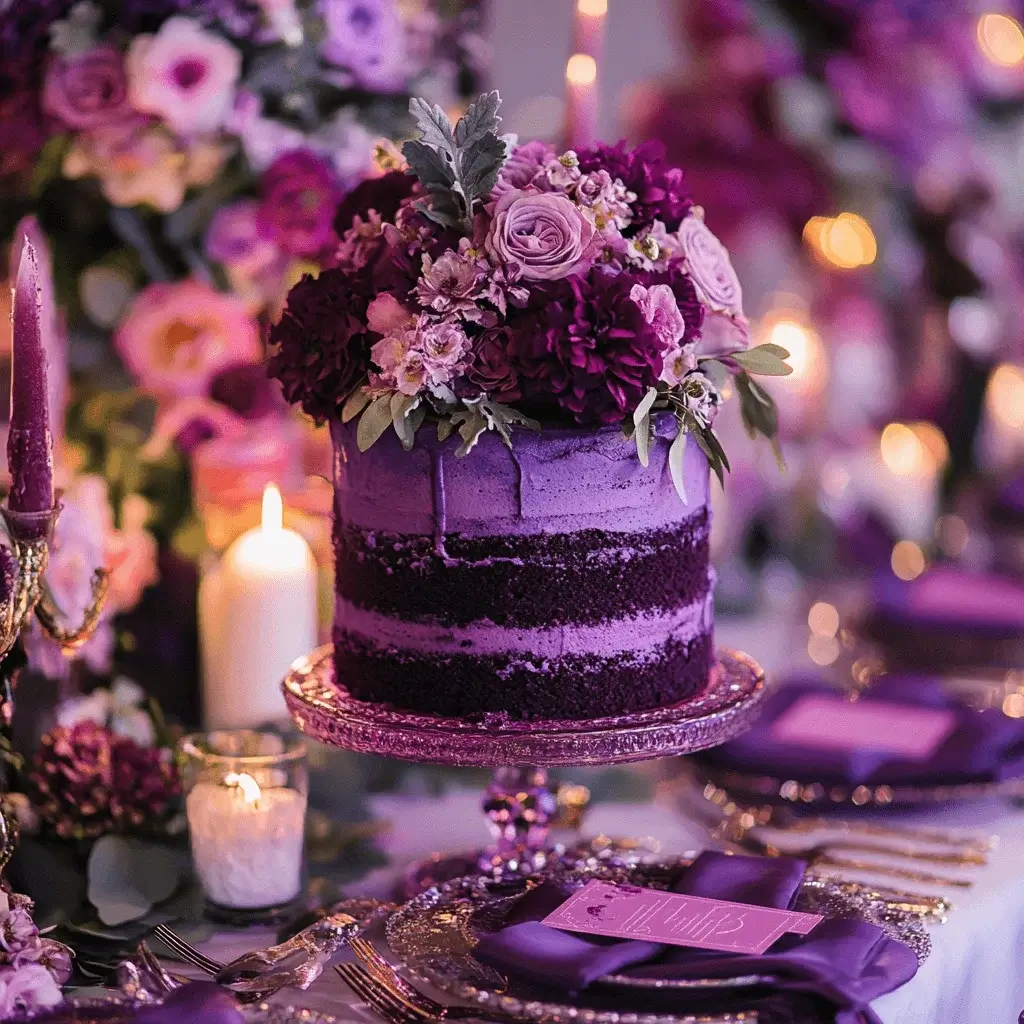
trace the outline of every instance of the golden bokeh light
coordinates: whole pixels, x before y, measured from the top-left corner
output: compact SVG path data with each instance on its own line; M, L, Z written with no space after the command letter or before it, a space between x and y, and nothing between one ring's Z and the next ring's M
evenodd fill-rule
M891 566L895 575L903 581L912 581L923 573L927 563L923 552L919 545L911 541L901 540L894 545L891 555Z
M597 73L597 65L595 60L591 55L578 53L572 55L567 62L566 77L570 84L579 86L592 84L596 81Z
M814 603L808 613L808 625L812 633L818 637L834 638L838 634L840 623L839 611L832 605L823 601Z
M814 664L823 667L831 665L838 659L840 652L840 645L834 637L812 636L808 643L808 656Z
M1002 705L1002 711L1007 717L1014 718L1024 718L1024 694L1018 692L1007 694Z
M909 424L911 430L927 451L936 469L943 469L949 460L949 447L945 436L941 429L933 423L926 421L922 421Z
M995 369L989 382L986 394L986 407L991 417L1010 430L1024 431L1024 367L1004 362Z
M977 38L980 50L989 61L998 66L1005 67L1013 67L1024 62L1024 31L1018 21L1010 15L1001 13L987 13L980 17L977 24Z
M943 553L952 558L960 557L966 549L970 539L969 528L963 519L955 515L944 515L936 521L935 532L936 541Z
M926 474L934 465L934 461L928 449L912 428L906 424L896 422L888 424L883 430L880 439L880 450L882 459L886 467L897 476L920 476Z
M877 259L878 251L877 240L868 222L858 214L844 212L835 217L812 217L804 227L803 236L805 242L819 260L836 268L847 270L870 265Z
M608 0L577 0L577 9L580 14L590 17L603 17L607 15L608 7Z

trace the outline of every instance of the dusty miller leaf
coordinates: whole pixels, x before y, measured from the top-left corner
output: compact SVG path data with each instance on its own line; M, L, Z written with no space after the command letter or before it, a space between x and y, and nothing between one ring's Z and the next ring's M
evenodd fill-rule
M683 423L679 421L677 433L670 447L669 454L669 467L672 480L678 495L684 504L688 501L685 485L684 472L684 460L687 431Z
M341 414L341 419L343 423L348 423L362 412L371 401L370 395L363 388L362 382L355 390L353 390L344 403Z
M433 105L422 99L414 97L410 100L409 109L422 135L423 143L444 150L454 157L455 143L452 124L446 113L437 104Z
M420 201L414 202L414 207L436 223L444 227L457 228L463 225L463 214L461 205L455 192L449 191L443 192L439 191L432 194L430 204Z
M454 143L461 148L466 148L488 135L496 135L501 122L497 114L500 104L499 92L495 90L481 96L471 105L455 127L454 134Z
M481 399L478 406L486 419L489 427L497 431L507 446L511 449L511 429L513 425L519 425L535 430L540 430L540 424L512 407L486 399Z
M489 425L487 417L483 414L478 406L474 406L467 409L456 412L452 417L453 424L457 425L459 433L464 441L456 451L456 458L462 458L469 454Z
M451 189L455 181L455 171L450 157L420 141L410 140L403 145L403 153L411 169L419 179L422 185L429 191Z
M488 192L493 188L505 160L505 145L495 135L487 135L459 153L459 165L458 182L460 189L469 206L475 198Z
M367 451L383 434L392 425L393 421L391 410L391 396L385 395L374 400L364 411L359 421L357 429L357 447L362 452Z
M439 443L447 440L454 431L456 425L451 418L443 418L438 421L437 428L437 435Z
M187 863L182 853L168 846L114 835L107 835L97 840L91 850L87 867L88 899L96 907L99 918L105 925L117 925L144 916L155 904L167 899L176 891Z

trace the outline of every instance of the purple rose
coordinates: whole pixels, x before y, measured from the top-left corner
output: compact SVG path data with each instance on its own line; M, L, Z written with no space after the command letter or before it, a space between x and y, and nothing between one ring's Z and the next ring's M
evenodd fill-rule
M683 220L678 232L679 246L685 257L685 267L703 304L713 312L725 313L735 317L743 317L741 286L725 247L704 223L703 218L696 213L692 213Z
M294 256L315 257L334 240L333 221L342 193L332 167L326 160L309 150L299 149L287 152L278 157L265 173L261 185L261 201L258 214L261 233L278 244L283 251Z
M320 5L325 31L322 53L329 62L349 70L358 84L373 91L398 92L405 86L408 74L403 23L395 0L322 0Z
M498 180L491 194L496 199L515 189L522 189L531 184L540 177L542 182L547 180L540 175L542 170L548 162L554 158L556 154L554 147L548 143L540 141L532 141L515 147L501 170Z
M260 204L253 199L243 199L217 210L212 219L205 240L206 255L211 259L243 274L254 276L274 263L278 255L278 249L271 240L263 236L260 231Z
M57 58L50 65L45 82L42 101L44 109L70 127L76 129L89 129L121 119L130 112L123 60L119 52L112 47L100 46L72 58Z
M485 240L485 247L496 263L518 268L521 278L527 280L557 280L588 269L593 261L592 247L594 228L574 203L562 194L513 190L501 197L495 206L493 220Z

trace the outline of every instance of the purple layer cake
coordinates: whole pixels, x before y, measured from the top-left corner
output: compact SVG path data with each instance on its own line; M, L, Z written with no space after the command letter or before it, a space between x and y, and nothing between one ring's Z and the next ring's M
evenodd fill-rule
M685 502L676 494L667 465L671 430L657 430L646 470L620 429L517 431L512 452L492 433L485 434L468 458L455 459L456 442L440 443L425 429L407 453L390 431L367 452L358 452L353 428L334 423L336 595L334 636L337 677L356 698L421 712L460 717L505 713L516 718L596 718L675 704L695 696L705 685L713 652L712 571L709 566L708 463L691 436L684 457Z

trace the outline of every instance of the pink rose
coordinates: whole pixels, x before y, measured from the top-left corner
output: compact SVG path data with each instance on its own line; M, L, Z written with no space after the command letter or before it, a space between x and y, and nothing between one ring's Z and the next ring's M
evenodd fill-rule
M495 206L493 219L485 240L485 248L496 263L516 267L523 280L557 280L588 269L594 258L593 250L594 228L574 203L562 194L523 190L513 190L502 196Z
M679 309L674 293L668 285L662 284L654 285L650 289L638 284L631 289L630 298L638 305L646 320L654 329L660 341L666 350L673 348L681 341L685 332L685 321Z
M678 231L679 245L685 259L685 267L691 278L701 301L711 311L742 318L742 289L725 247L706 226L700 212L691 212L682 222Z
M20 1013L34 1013L57 1005L64 1000L51 972L39 964L28 964L19 968L7 967L0 968L0 1020L5 1020Z
M42 103L45 110L73 129L90 129L119 120L130 112L126 77L122 57L114 47L100 46L70 58L61 57L54 60L48 70L43 92Z

